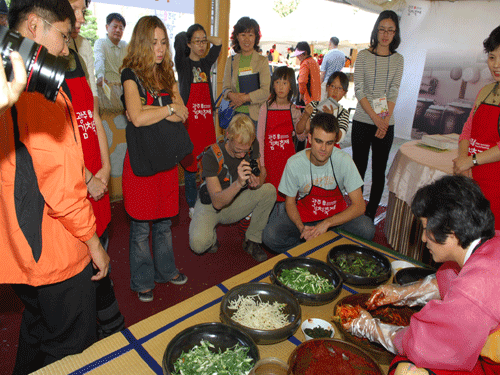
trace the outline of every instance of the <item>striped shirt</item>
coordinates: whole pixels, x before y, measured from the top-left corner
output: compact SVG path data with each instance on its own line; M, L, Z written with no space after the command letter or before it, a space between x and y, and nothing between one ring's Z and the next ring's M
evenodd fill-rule
M363 49L357 56L354 71L355 95L358 101L354 118L354 120L370 124L375 124L361 106L359 101L366 97L371 106L374 99L380 98L386 96L388 102L396 103L403 72L404 59L402 55L396 52L388 56L380 56L373 53L367 49ZM394 125L394 118L392 115L388 125Z

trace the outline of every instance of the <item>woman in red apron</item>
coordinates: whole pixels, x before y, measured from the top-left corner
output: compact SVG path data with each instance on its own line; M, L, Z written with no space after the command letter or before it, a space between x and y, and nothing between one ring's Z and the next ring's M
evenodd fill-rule
M257 131L257 138L261 147L261 152L260 161L263 171L266 175L266 182L272 183L278 191L278 187L287 161L289 157L295 154L295 150L293 138L295 131L295 125L299 122L301 115L300 110L291 102L297 93L294 71L288 67L280 67L274 70L271 81L271 93L268 101L260 109L258 126ZM278 192L277 202L285 202L284 195ZM300 140L304 140L306 135L304 133L296 135Z
M155 282L162 283L184 284L188 278L176 269L172 244L171 217L177 215L179 210L179 189L177 173L177 166L149 176L137 176L132 169L129 152L125 156L122 182L125 208L131 218L130 231L130 250L131 289L138 293L139 300L143 302L153 301L153 290ZM184 105L179 93L172 68L167 31L162 21L157 16L143 16L134 28L127 55L123 61L122 80L124 91L124 101L132 126L137 128L154 125L161 121L179 122L187 120L187 109ZM153 259L149 247L150 221L152 221L152 241ZM162 139L167 149L175 139ZM161 164L154 160L146 160L151 164ZM141 158L140 154L133 157Z
M174 45L175 51L175 63L178 76L180 94L188 109L189 115L185 124L194 147L193 152L185 157L181 164L184 169L186 199L189 207L189 214L191 218L197 198L196 175L198 168L198 157L206 146L215 143L216 138L213 114L214 103L212 94L211 77L211 67L216 62L222 48L222 38L207 36L203 27L197 23L188 28L187 32L181 32L176 36ZM213 44L205 58L208 44Z
M86 77L86 73L80 56L74 50L70 49L69 62L69 68L65 75L65 83L69 91L79 131L82 146L85 168L85 180L88 192L87 198L91 203L96 221L96 232L104 249L107 251L109 240L109 236L107 228L111 219L110 201L107 186L110 174L110 164L107 141L104 129L99 116L97 107L94 107L94 97ZM99 338L104 338L122 330L124 326L124 318L119 309L118 303L115 297L113 286L109 274L102 279L94 282L96 293L97 333ZM75 29L79 30L81 25L84 21L83 14L85 7L85 0L71 0L70 2L76 18Z
M500 91L499 87L500 79L500 26L491 32L490 36L483 42L485 50L488 54L487 63L493 78L497 82L484 86L477 96L475 105L464 127L460 137L458 157L454 161L454 173L462 173L471 176L479 185L483 193L490 203L492 211L495 217L495 229L500 231Z

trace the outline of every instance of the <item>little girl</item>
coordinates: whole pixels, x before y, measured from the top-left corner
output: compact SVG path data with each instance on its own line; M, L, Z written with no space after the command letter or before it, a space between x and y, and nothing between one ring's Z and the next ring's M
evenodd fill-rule
M271 183L278 189L280 181L284 168L289 157L295 154L295 149L293 139L295 128L301 117L301 112L292 102L292 98L296 96L297 90L294 69L284 66L276 69L271 77L270 94L269 99L261 106L259 114L257 133L257 138L261 146L260 161L262 172L267 174L266 181ZM302 141L307 137L303 131L297 134L297 138ZM277 202L282 202L285 200L283 195L278 192ZM269 160L268 164L265 160Z
M333 103L321 104L325 102L312 101L304 110L301 120L297 126L297 132L304 130L301 126L305 126L305 134L309 133L310 121L316 114L319 111L332 114L337 118L341 133L341 137L337 144L341 141L347 132L349 125L349 111L344 108L340 105L337 108ZM345 73L338 71L331 74L326 84L327 97L333 99L338 103L343 98L347 92L349 83L349 79ZM323 108L319 108L320 105Z

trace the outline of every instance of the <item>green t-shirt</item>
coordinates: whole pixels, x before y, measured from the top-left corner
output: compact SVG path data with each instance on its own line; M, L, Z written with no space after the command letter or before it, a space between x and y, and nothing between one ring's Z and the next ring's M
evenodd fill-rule
M248 56L243 56L241 53L240 57L239 66L239 72L246 69L250 68L250 64L252 56L252 53ZM248 105L243 105L234 109L238 112L247 113L249 113L249 109ZM237 81L237 88L238 92L240 92L239 87L239 81Z

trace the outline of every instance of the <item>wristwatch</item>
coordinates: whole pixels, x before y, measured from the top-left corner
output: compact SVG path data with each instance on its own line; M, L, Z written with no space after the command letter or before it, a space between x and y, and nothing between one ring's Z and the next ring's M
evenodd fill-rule
M477 156L476 155L478 154L473 154L472 158L472 162L474 166L478 166L479 164L477 160Z
M175 114L175 109L169 104L168 103L167 108L168 108L170 112L170 116Z

